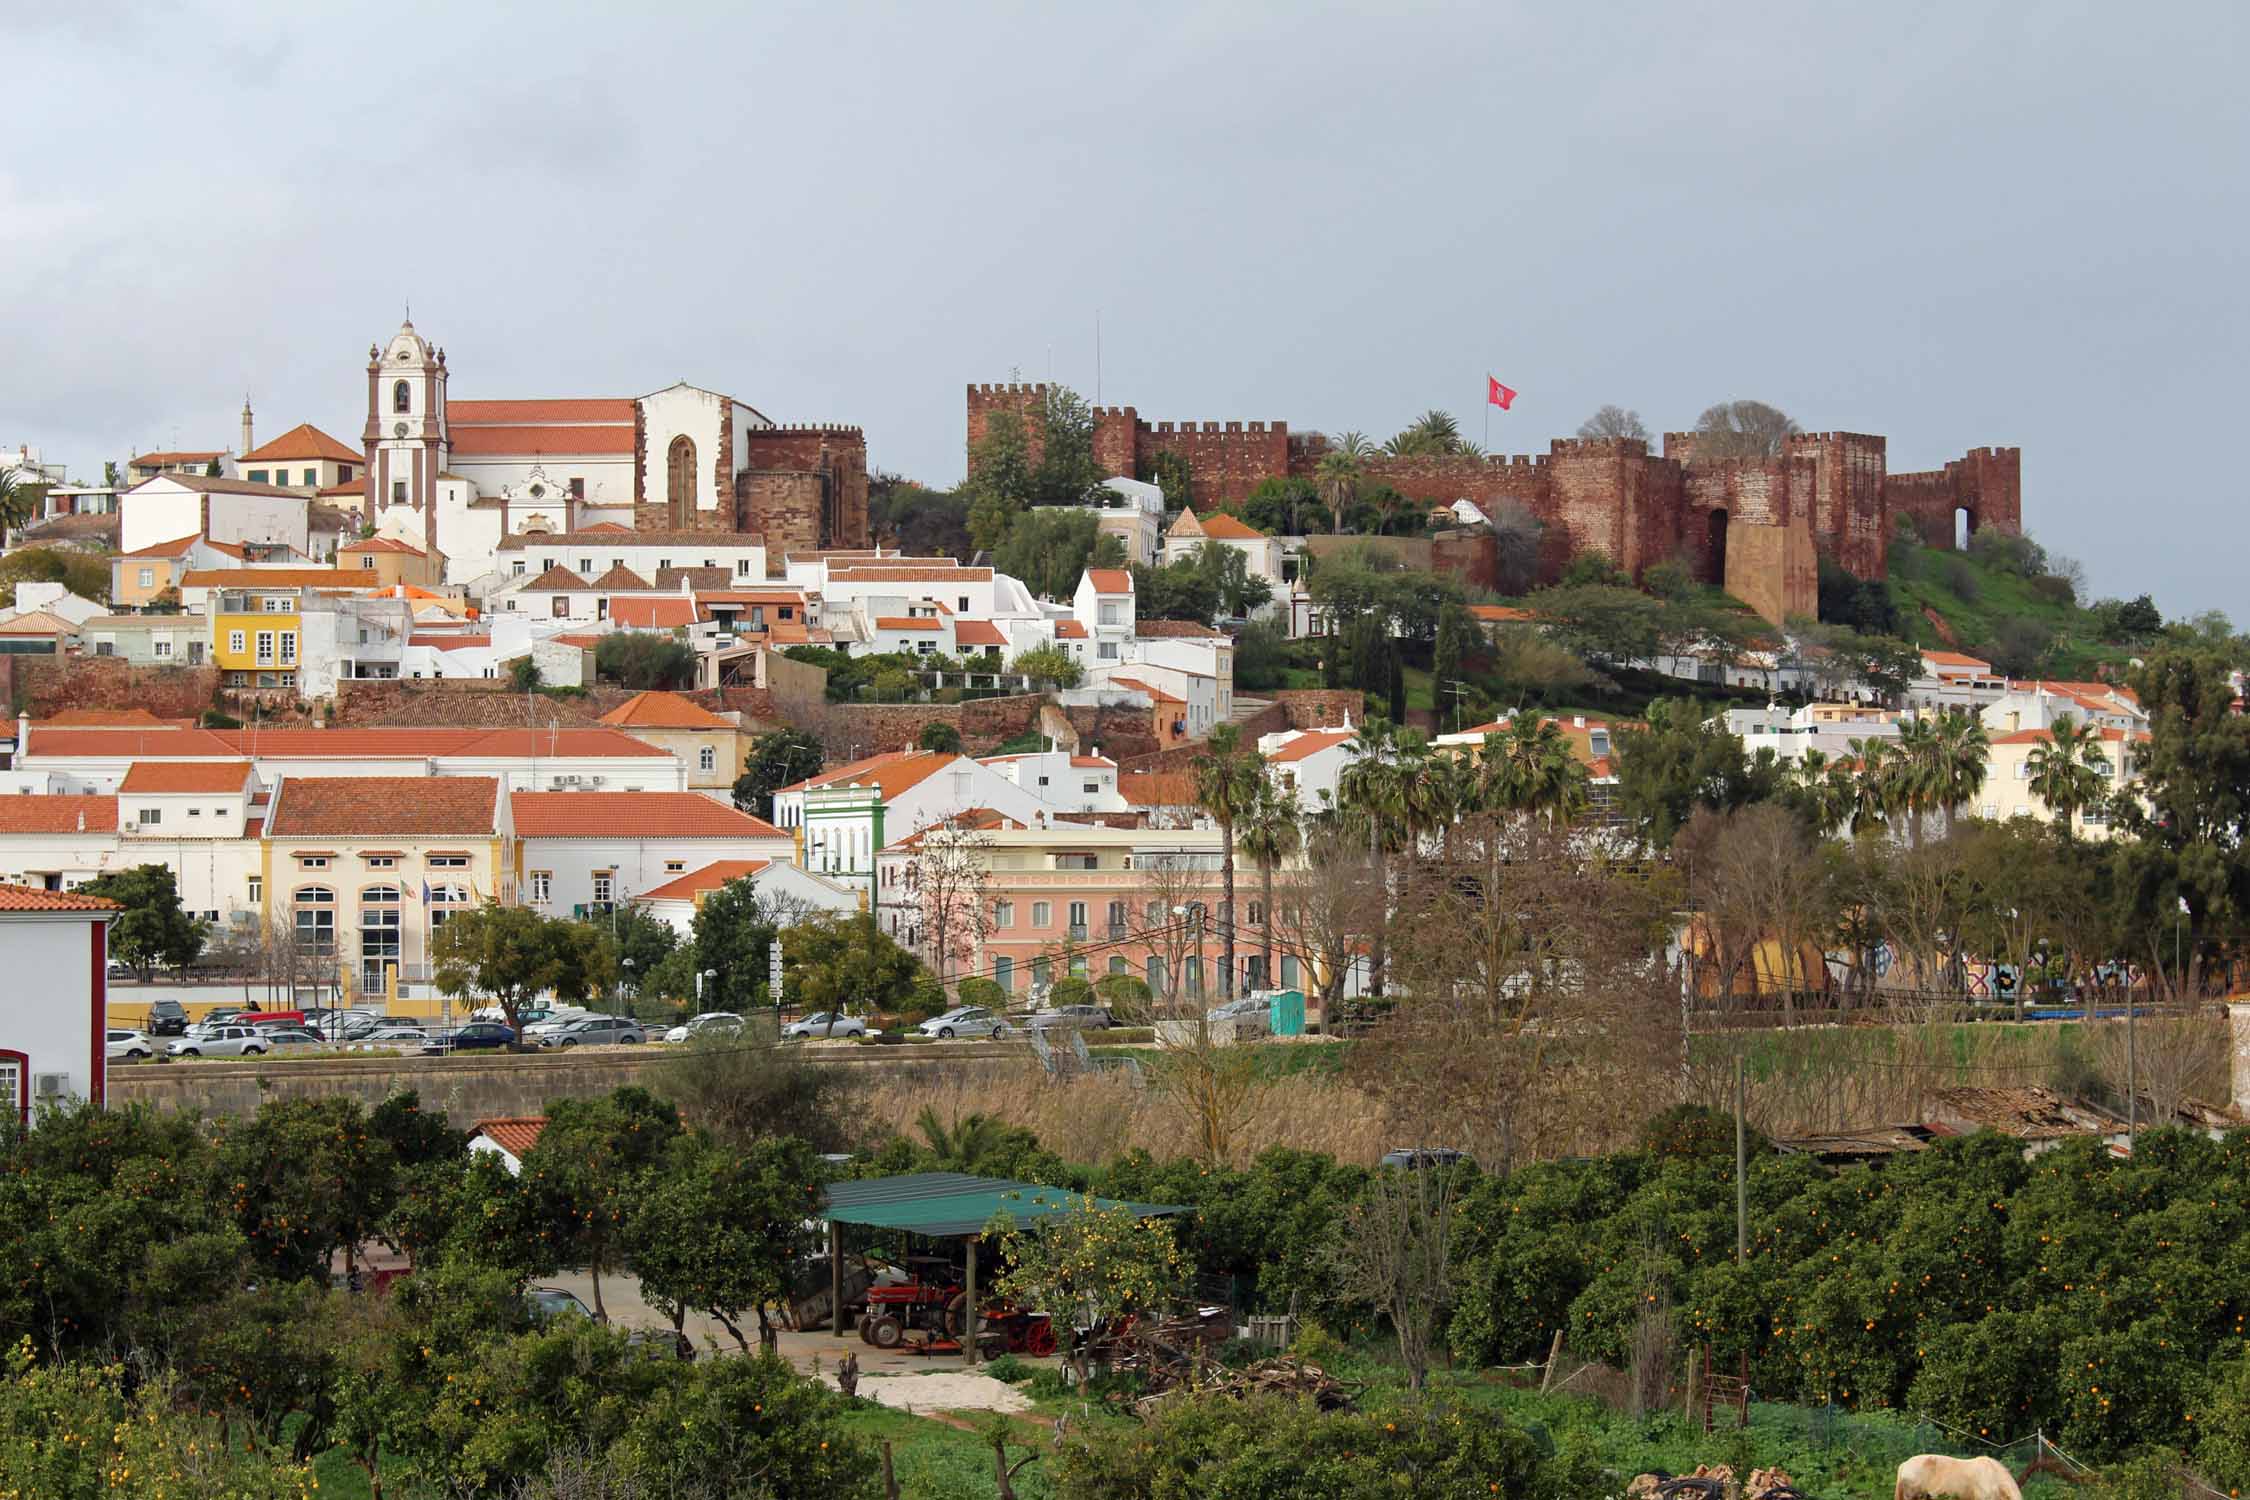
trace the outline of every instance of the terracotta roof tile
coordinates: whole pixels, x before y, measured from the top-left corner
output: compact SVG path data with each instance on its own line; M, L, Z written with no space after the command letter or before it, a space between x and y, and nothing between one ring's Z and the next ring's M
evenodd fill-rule
M593 580L590 586L595 589L605 591L648 591L652 584L632 570L620 563L614 565Z
M1083 623L1075 619L1059 619L1054 626L1057 639L1088 639L1088 631Z
M139 454L129 459L128 467L160 466L165 464L193 462L207 463L211 460L223 456L223 450L203 451L156 451Z
M1487 604L1472 604L1467 607L1473 618L1484 623L1531 623L1539 618L1533 611L1517 607Z
M272 498L293 499L309 504L309 498L300 490L244 480L212 477L199 474L169 473L143 480L143 484L165 483L177 485L200 493L241 493Z
M637 530L621 535L616 530L589 530L561 533L511 533L496 544L497 550L506 551L567 547L584 542L612 544L625 543L635 546L726 547L764 547L764 534L752 532L708 532L684 530Z
M938 620L896 616L892 617L877 617L873 622L877 629L899 632L924 633L941 633L945 627L943 622Z
M1184 704L1185 700L1137 679L1111 675L1106 685L1111 687L1135 690L1145 693L1158 703Z
M964 647L1005 647L1008 643L1006 637L996 624L989 620L971 619L958 620L954 626L956 643Z
M624 597L611 599L609 618L618 625L633 628L679 628L693 625L702 617L697 602L685 596L673 598L655 597Z
M1132 578L1129 571L1122 569L1087 569L1085 575L1097 594L1129 594L1133 592Z
M635 450L635 431L631 426L543 425L505 426L453 426L449 417L450 445L454 459L494 455L557 455L632 454Z
M731 722L676 692L642 691L600 717L602 723L620 728L731 729L735 727Z
M392 553L419 556L428 555L421 549L393 538L377 537L355 541L339 548L339 553Z
M1356 730L1339 730L1305 731L1264 758L1270 763L1293 763L1346 743L1355 737Z
M1234 515L1219 510L1201 520L1201 530L1206 537L1225 540L1267 540L1267 534L1247 524Z
M379 587L378 582L357 570L282 567L190 570L181 581L181 588L284 588L317 587L364 591Z
M831 582L939 582L958 583L991 581L994 571L989 567L943 567L930 564L903 565L897 564L865 564L841 569L831 568L829 575Z
M518 837L782 839L789 837L771 824L711 798L692 792L516 792L509 794Z
M483 399L466 400L448 398L446 413L448 426L488 425L515 426L566 423L621 423L629 426L635 421L635 402L630 398Z
M723 860L711 863L633 897L636 901L673 900L691 900L698 894L717 889L735 879L756 875L772 862L767 860Z
M879 787L886 801L896 797L962 757L950 752L896 751L858 760L780 790L797 791L821 787L847 785L873 785Z
M655 573L653 583L655 588L669 592L677 592L684 584L697 591L726 589L733 579L730 570L721 566L660 567Z
M115 795L56 794L0 796L0 833L114 833L118 829L117 800Z
M154 544L118 555L125 558L179 557L186 554L199 540L199 536L193 533L175 540Z
M1185 771L1128 772L1119 777L1119 794L1131 805L1141 807L1164 806L1192 806L1196 803L1192 773Z
M16 885L0 884L0 912L98 912L123 910L117 902L101 897L74 892L56 892Z
M1141 639L1170 639L1175 638L1224 639L1225 633L1200 621L1161 619L1147 619L1135 621L1135 636Z
M198 761L168 761L136 762L121 781L118 791L128 794L200 793L239 793L245 789L250 777L251 763L244 760L218 762Z
M242 456L237 463L266 462L281 460L325 460L356 465L363 461L363 454L307 422L287 431L271 441Z
M497 830L498 779L489 777L290 777L278 784L266 821L271 838L381 835L390 837L489 836Z
M57 615L41 610L32 610L19 613L0 621L0 635L15 636L56 636L76 633L79 628L76 623Z
M98 708L73 708L63 710L47 718L32 720L33 728L108 727L159 728L184 728L193 726L192 719L163 719L142 707L120 709Z
M470 1137L484 1137L519 1162L535 1145L543 1132L546 1121L544 1117L503 1117L477 1121L472 1127Z
M577 574L558 563L550 566L522 587L521 592L546 592L591 591L592 586Z

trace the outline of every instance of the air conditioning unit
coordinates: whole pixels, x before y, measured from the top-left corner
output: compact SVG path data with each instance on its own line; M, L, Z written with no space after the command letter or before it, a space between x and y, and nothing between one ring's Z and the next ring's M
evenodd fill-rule
M36 1097L47 1099L58 1099L70 1093L68 1073L52 1072L34 1075L33 1092Z
M606 777L601 775L595 775L589 778L591 786L602 786L606 784Z
M121 825L123 831L129 833L138 831L140 826L137 821L128 820Z

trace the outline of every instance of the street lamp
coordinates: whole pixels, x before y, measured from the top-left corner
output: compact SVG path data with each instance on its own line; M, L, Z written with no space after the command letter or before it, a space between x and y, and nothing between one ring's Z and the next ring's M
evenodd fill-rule
M695 1010L701 1014L704 984L707 980L715 983L718 972L714 969L706 969L695 973Z
M620 973L618 984L620 990L631 988L632 972L635 966L633 959L628 956L620 959ZM635 1010L637 1020L637 988L633 988Z
M1192 953L1197 981L1196 988L1200 991L1202 987L1203 929L1205 914L1205 904L1200 900L1172 907L1174 917L1186 919L1192 922ZM1184 993L1187 987L1184 972L1180 977L1179 989ZM1199 994L1194 997L1199 1003L1201 998Z

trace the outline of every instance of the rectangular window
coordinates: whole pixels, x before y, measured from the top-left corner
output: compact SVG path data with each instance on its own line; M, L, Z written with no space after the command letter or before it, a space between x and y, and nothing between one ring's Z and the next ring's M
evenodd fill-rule
M550 900L552 875L550 871L536 870L530 873L530 901L535 904L544 904Z
M1298 980L1298 960L1293 956L1285 955L1280 958L1279 970L1281 987L1285 989L1296 988Z
M1014 960L1009 957L999 957L994 961L993 980L1005 992L1013 994Z
M338 478L339 484L347 484L353 481L355 473L354 466L347 464L339 464L338 469Z
M1055 855L1055 867L1059 870L1070 870L1091 871L1098 868L1098 856L1092 854L1075 853Z
M512 564L512 576L521 577L526 575L526 562L521 559L515 559Z
M247 478L248 482L259 483L268 483L270 471L262 469L248 471Z
M298 946L309 952L324 954L333 952L335 931L333 910L327 907L298 906L293 915Z
M142 825L147 826L155 825L161 823L161 808L143 808L138 811L137 819Z
M994 926L998 929L1013 928L1015 921L1015 907L1013 902L1004 900L994 903Z
M317 470L309 468L301 471L303 485L317 487L318 483Z
M737 558L735 568L737 576L746 575L750 572L750 560L746 558Z
M228 637L228 648L231 654L240 655L245 649L246 634L240 630L230 630Z
M958 596L958 611L965 614L970 610L970 601L968 596Z
M677 874L684 873L686 868L685 861L679 860L666 860L665 865L665 871L669 874Z
M326 869L331 861L325 856L302 856L299 861L301 869Z
M360 567L364 570L372 570L375 566L375 559L372 554L362 554L359 560Z
M1110 937L1117 938L1125 935L1128 919L1128 906L1123 900L1113 900L1108 904L1107 923Z
M297 660L297 633L293 631L280 632L280 660L283 665L294 665Z
M594 902L607 903L613 899L614 881L614 871L595 871L592 878Z
M1100 642L1099 653L1100 659L1113 661L1119 659L1119 649L1117 643L1109 641Z
M1033 959L1031 970L1032 983L1035 988L1046 988L1050 981L1050 962L1045 956Z
M462 855L431 855L427 863L434 868L465 868L468 863L467 857Z
M269 665L275 662L275 632L259 631L256 635L256 650L255 659L260 666Z
M1051 903L1043 901L1033 902L1031 924L1034 929L1044 929L1050 925L1052 920Z
M657 565L659 571L666 570L671 567L671 561L667 558L659 558Z
M262 904L263 881L261 876L253 875L247 878L247 903L254 906Z
M1087 935L1087 903L1080 901L1072 901L1068 906L1069 935L1073 938L1083 940Z
M374 869L387 869L396 868L398 861L395 856L381 855L379 856L369 856L366 861L369 868Z
M172 654L172 642L168 639L154 639L152 643L152 653L155 658L162 659L169 659Z
M1114 603L1104 601L1100 607L1099 623L1103 626L1116 626L1121 624L1120 606Z
M392 484L392 504L405 504L407 497L407 483L403 480L395 480Z
M592 558L582 556L579 560L579 572L589 578L593 576Z
M154 569L150 567L143 567L138 570L138 583L141 588L152 588L154 584Z
M202 816L203 809L197 807L191 807L187 809L187 817L194 818Z
M1098 794L1099 788L1099 783L1092 781L1082 782L1082 793L1089 795Z
M568 490L572 498L583 500L585 496L585 481L583 477L574 477L568 480Z

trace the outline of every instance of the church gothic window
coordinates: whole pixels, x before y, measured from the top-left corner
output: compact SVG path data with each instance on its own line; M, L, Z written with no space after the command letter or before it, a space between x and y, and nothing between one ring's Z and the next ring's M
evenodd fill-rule
M408 413L411 409L411 394L409 382L400 379L393 386L393 409L395 413Z
M668 449L667 502L674 524L683 528L691 524L695 503L695 487L696 452L694 442L685 434L674 438Z

